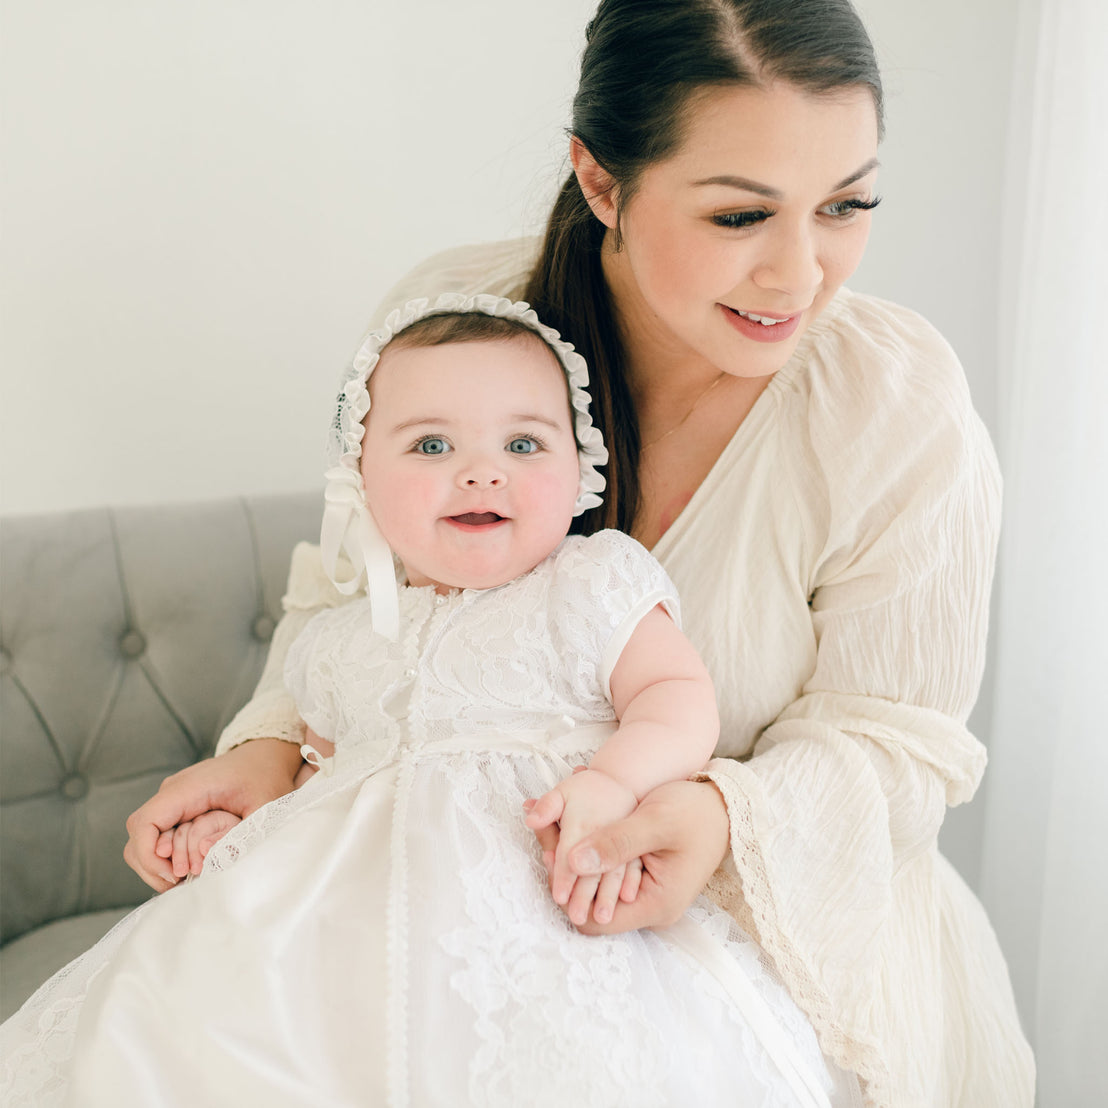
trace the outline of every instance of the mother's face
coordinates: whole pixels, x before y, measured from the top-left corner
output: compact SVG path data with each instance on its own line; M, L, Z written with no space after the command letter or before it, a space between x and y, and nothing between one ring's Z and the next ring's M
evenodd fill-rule
M868 235L877 166L878 129L874 104L868 89L859 87L817 95L780 82L768 87L715 89L698 97L690 108L680 148L672 157L647 167L629 201L618 210L622 249L605 257L605 269L622 323L634 346L687 364L691 355L729 373L746 377L768 376L785 364L806 329L860 262ZM616 226L618 196L588 173L604 174L579 147L574 162L596 214L612 229Z

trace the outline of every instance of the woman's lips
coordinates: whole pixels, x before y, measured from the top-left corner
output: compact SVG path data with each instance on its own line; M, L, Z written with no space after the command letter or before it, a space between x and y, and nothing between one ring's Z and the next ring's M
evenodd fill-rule
M785 340L794 334L802 317L802 312L782 319L778 322L768 324L752 319L729 307L721 304L724 316L734 329L746 337L758 342L771 343Z

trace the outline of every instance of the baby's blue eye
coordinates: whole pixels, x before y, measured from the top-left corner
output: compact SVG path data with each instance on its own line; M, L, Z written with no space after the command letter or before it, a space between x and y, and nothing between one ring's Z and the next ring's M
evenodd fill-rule
M440 437L430 436L419 441L415 446L415 450L420 453L427 455L441 455L447 453L452 449L449 443L444 439Z
M528 454L536 452L539 448L539 444L535 440L525 437L519 437L510 441L507 448L509 452L520 454Z

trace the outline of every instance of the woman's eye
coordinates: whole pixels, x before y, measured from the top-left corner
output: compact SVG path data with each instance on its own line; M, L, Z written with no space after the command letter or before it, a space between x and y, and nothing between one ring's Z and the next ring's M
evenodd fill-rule
M875 209L881 202L879 196L868 200L857 198L850 198L833 202L825 206L822 211L833 218L844 219L848 218L858 211L866 211Z
M742 228L752 226L771 218L774 213L763 209L757 209L738 212L726 213L716 213L712 218L715 225L727 228Z
M414 448L416 452L428 455L441 455L449 452L452 448L446 440L440 437L430 436L416 443Z
M527 437L518 437L511 440L508 444L507 448L509 452L517 454L528 454L536 452L540 449L539 443L534 439Z

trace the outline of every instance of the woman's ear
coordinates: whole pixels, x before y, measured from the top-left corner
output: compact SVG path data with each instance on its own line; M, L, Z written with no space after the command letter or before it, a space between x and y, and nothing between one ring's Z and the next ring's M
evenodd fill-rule
M571 138L570 160L582 192L594 215L607 227L613 229L617 228L619 215L616 183L613 177L599 165L579 138L575 136Z

